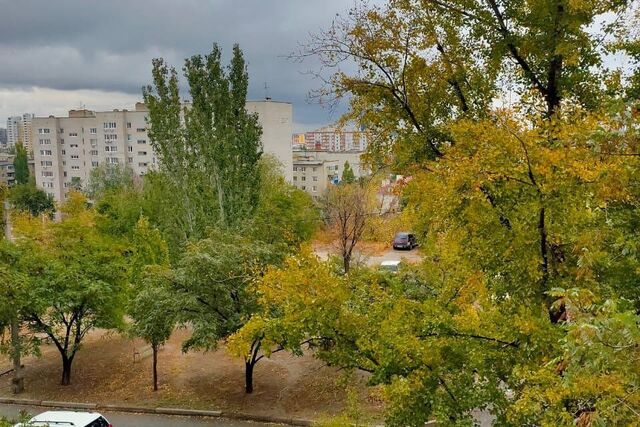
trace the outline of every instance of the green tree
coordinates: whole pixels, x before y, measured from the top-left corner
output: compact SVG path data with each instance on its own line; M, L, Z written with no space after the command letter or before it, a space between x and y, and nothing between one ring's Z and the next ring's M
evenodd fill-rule
M0 344L0 353L7 354L11 357L14 372L12 380L13 394L21 393L24 388L24 379L22 372L21 356L25 355L38 354L38 340L28 338L21 334L24 325L21 321L21 315L24 308L29 306L30 302L26 295L29 284L29 277L21 262L23 251L8 239L2 239L0 243L0 275L4 278L0 284L0 294L4 295L0 303L0 331L9 330L11 338L10 342Z
M28 163L29 157L26 149L21 142L16 145L16 153L13 162L15 177L16 184L29 184L29 176L30 176Z
M282 169L278 162L273 156L268 155L262 157L260 161L260 199L254 213L247 226L255 239L271 244L285 243L295 246L310 239L318 228L320 223L320 214L309 194L286 182L283 176Z
M173 282L172 273L168 267L160 265L147 265L144 269L134 291L134 296L130 302L128 312L132 319L132 323L130 327L130 333L134 336L140 337L151 346L153 354L152 370L153 374L153 390L158 391L158 378L157 369L159 348L169 339L175 327L177 319L176 300L172 286Z
M91 170L89 180L86 186L86 192L89 197L95 200L105 197L108 193L120 191L134 187L134 171L127 165L123 166L119 164L102 164Z
M32 183L25 184L20 184L16 185L10 189L8 199L16 210L29 213L33 216L37 216L44 214L53 215L55 208L54 198L43 190L39 189Z
M165 203L172 206L173 223L187 239L203 237L207 227L218 226L226 227L235 225L250 217L258 203L260 187L258 161L262 153L260 138L261 132L256 115L247 113L245 106L248 83L248 77L242 51L235 44L230 65L225 69L221 63L221 50L214 44L211 53L205 56L195 55L185 61L184 70L192 100L189 105L183 105L178 88L178 76L174 68L169 68L161 58L153 61L153 86L147 86L143 92L145 101L149 108L150 138L160 161Z
M342 175L341 179L341 183L350 184L352 184L356 182L356 178L354 173L348 161L345 161Z
M266 266L278 263L286 248L255 241L242 233L228 233L216 232L210 237L188 245L184 256L176 272L177 297L182 301L180 321L191 323L193 330L192 336L182 345L186 349L209 349L216 348L219 341L238 330L256 309L256 297L250 285ZM251 343L251 352L245 360L245 389L247 393L253 392L253 370L255 365L261 358L260 354L261 340L257 337Z
M30 278L27 296L29 303L22 314L31 331L46 334L53 342L60 354L62 363L62 385L70 385L72 363L87 333L94 328L118 328L122 326L126 278L125 247L109 237L100 234L95 226L96 213L86 207L86 199L78 193L71 192L68 200L61 208L63 218L61 222L43 222L32 218L16 225L16 234L20 243L25 245L26 255L21 259Z

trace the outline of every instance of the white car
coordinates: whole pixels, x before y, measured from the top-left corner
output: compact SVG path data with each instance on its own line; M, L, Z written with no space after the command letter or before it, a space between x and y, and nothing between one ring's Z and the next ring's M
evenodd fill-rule
M54 427L60 426L75 427L114 427L101 414L97 413L84 412L66 411L47 411L32 418L29 422L25 423L16 424L15 427L41 426Z
M401 261L397 260L389 260L385 261L382 261L380 265L380 269L385 271L389 271L394 273L398 272L399 269L402 263Z

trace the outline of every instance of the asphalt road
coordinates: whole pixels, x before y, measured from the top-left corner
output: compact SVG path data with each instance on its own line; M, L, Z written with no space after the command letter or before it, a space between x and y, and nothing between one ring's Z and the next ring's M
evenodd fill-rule
M184 427L188 426L199 427L247 427L274 426L274 424L265 424L247 421L231 420L223 418L205 418L157 415L149 414L139 414L98 411L103 415L116 427ZM0 414L13 419L22 411L27 411L30 415L35 415L53 409L42 407L36 407L16 405L10 405L0 404Z

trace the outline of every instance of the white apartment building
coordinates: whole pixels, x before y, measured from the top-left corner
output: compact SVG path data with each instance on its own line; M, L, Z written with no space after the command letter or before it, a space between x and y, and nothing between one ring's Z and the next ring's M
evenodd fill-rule
M85 185L92 170L100 164L118 164L130 166L136 174L142 175L159 164L147 135L147 119L148 111L144 103L137 103L134 110L115 110L107 112L96 112L88 110L70 110L68 117L33 118L32 127L34 146L35 174L37 185L53 196L58 201L63 200L70 189ZM292 106L288 103L266 100L247 102L247 111L258 113L259 121L263 129L262 141L264 152L275 156L283 166L285 176L290 183L292 179L292 151L290 141L291 136Z
M37 117L33 119L32 128L34 139L34 152L36 184L59 201L63 200L70 188L86 184L92 170L101 163L127 165L131 167L135 173L142 175L156 165L157 161L147 136L146 121L148 112L144 103L137 103L134 110L115 110L107 112L96 112L88 110L70 110L68 117Z
M21 142L27 150L27 152L31 152L33 148L32 143L32 122L34 115L32 114L26 113L21 116L15 116L7 118L7 127L6 131L7 141L7 146L13 146L20 142Z
M293 113L292 104L287 102L272 101L269 97L264 100L258 101L246 101L246 108L249 113L257 113L262 127L262 136L263 152L274 155L282 165L285 178L287 182L292 182L292 177L293 163L291 142Z

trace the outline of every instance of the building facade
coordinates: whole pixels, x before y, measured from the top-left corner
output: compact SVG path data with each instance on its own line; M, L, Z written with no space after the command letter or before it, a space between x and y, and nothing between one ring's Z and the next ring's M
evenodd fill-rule
M148 110L143 103L137 103L134 110L116 110L105 112L96 112L88 110L70 110L68 117L38 117L33 119L32 128L34 143L35 176L37 185L53 196L58 201L63 201L70 189L82 187L87 183L92 170L101 164L128 165L138 175L142 175L159 165L147 133ZM292 105L288 103L266 100L247 102L247 111L257 113L263 129L262 141L264 153L274 155L283 166L283 171L287 180L291 182L292 160L292 152L290 142L292 115Z
M4 128L0 128L0 148L7 148L8 145L7 140L7 130Z
M293 112L292 103L275 101L268 98L260 101L247 101L246 108L249 113L257 113L262 127L262 138L263 152L274 156L282 165L284 176L287 182L292 182L292 174L293 164L291 143Z
M15 172L13 164L13 160L14 156L9 155L5 154L0 154L0 186L12 186L15 182Z
M14 146L20 142L24 145L28 152L32 152L33 148L32 139L32 121L35 115L26 113L21 116L15 116L7 118L6 140L9 147Z
M293 134L292 139L292 145L297 149L333 151L339 152L344 151L364 151L367 149L368 141L366 132L355 130L340 129L332 127L326 127L310 132Z
M368 175L368 171L361 162L361 158L362 152L335 152L319 150L294 150L293 155L293 184L298 188L307 192L315 199L321 197L330 185L334 185L340 182L344 168L345 162L348 162L353 171L356 178Z
M68 117L33 118L32 128L34 143L35 176L37 185L53 196L58 201L63 200L70 189L86 184L92 170L100 164L127 165L139 176L156 166L157 161L148 139L146 121L148 112L144 104L137 102L135 110L115 110L107 112L96 112L88 110L70 110Z

